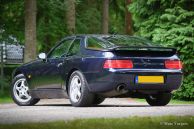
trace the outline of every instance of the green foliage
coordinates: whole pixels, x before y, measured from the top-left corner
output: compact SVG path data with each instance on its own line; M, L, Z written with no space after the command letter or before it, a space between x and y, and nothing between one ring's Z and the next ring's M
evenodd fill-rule
M7 79L0 77L0 87L5 86L7 86L8 85L7 80Z
M155 42L159 42L166 46L173 46L177 48L179 54L184 66L184 79L182 87L178 91L174 93L174 98L189 100L194 100L194 9L194 3L190 0L173 1L169 0L134 0L130 7L129 5L129 10L133 13L134 29L137 34L150 39Z
M99 6L98 8L98 3L93 2L95 1L90 1L86 2L82 1L83 2L78 3L76 7L78 8L75 8L79 11L76 12L76 33L86 34L87 33L91 34L94 33L100 33L101 31L101 14ZM85 4L89 5L91 5L87 7L87 10Z
M124 33L125 27L125 0L112 0L111 2L110 0L109 15L110 18L109 23L109 32L113 34L114 33L124 34L125 32Z
M5 91L8 91L9 83L8 84L8 80L9 79L0 77L0 97L5 96L6 96L7 92ZM2 89L2 87L3 87L3 88Z
M193 82L194 78L194 74L189 74L191 75L186 76L183 82L183 84L181 88L174 93L174 98L178 99L189 100L193 100L194 96L194 80Z
M8 98L6 97L10 97L10 87L12 80L11 81L12 77L11 76L13 71L14 71L17 66L18 68L18 65L12 65L8 66L8 64L5 68L4 66L4 75L3 79L0 75L0 98L4 97Z
M57 41L64 37L67 33L67 29L65 23L65 13L66 9L65 7L66 5L64 1L58 0L52 1L54 0L41 1L43 0L38 0L37 3L37 33L38 49L39 51L43 51L47 52L51 49L50 48L54 46Z
M16 43L12 39L13 37L17 39L19 41L23 43L24 41L24 8L24 4L23 0L16 0L18 1L10 0L0 0L0 41L7 41L11 43ZM12 38L10 38L11 36Z
M4 96L0 97L0 104L11 103L13 103L13 101L11 97L12 96Z
M37 42L38 52L42 51L47 52L56 44L56 42L63 38L64 36L70 34L67 30L66 19L65 14L66 16L66 12L67 2L64 0L47 0L45 1L41 0L37 0ZM0 41L6 41L10 43L15 43L14 40L19 43L24 44L25 40L24 39L24 29L25 25L24 18L25 20L24 11L24 0L0 0ZM75 0L76 4L76 28L75 32L78 34L101 33L102 0ZM125 2L118 0L111 0L110 3L110 11L109 15L110 21L109 19L110 24L109 28L111 33L124 33L124 26L125 18L124 14L125 8Z

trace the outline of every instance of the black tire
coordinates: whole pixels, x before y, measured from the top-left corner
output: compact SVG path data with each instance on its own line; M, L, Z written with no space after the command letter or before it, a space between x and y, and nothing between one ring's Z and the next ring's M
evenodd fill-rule
M104 97L97 95L96 95L93 102L93 105L97 105L102 103L105 99Z
M72 106L79 107L88 107L92 105L94 100L94 94L90 92L88 88L88 84L84 76L81 72L77 70L78 71L75 71L71 74L68 85L68 92L70 101L72 105ZM81 96L80 96L78 101L76 102L73 101L73 97L72 99L70 94L72 93L70 91L72 79L76 76L78 76L80 80L81 84L81 90L80 88L81 94Z
M146 98L147 103L152 106L164 106L168 104L170 102L171 98L171 93L160 93L158 94L148 95Z
M13 100L17 105L22 106L30 106L34 105L39 102L40 99L37 99L36 97L36 99L31 96L31 97L28 101L24 102L22 102L18 99L17 98L14 93L14 86L17 81L21 79L26 79L24 75L23 74L19 74L17 75L16 75L12 81L11 90L11 95Z

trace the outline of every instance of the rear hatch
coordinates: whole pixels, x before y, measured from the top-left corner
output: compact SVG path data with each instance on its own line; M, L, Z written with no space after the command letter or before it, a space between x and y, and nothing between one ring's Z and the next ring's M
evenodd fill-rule
M133 61L133 68L138 69L163 69L165 68L164 64L165 60L166 60L170 59L168 58L176 54L176 50L175 48L159 47L115 47L110 49L117 57L118 58L128 58Z

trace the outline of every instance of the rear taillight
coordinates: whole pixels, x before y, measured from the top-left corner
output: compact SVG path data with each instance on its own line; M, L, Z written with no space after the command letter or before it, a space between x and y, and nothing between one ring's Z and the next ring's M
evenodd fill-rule
M165 68L170 69L182 69L182 62L179 60L166 60L165 63Z
M103 68L116 68L125 69L129 68L129 69L133 68L133 64L131 60L106 60L104 64Z

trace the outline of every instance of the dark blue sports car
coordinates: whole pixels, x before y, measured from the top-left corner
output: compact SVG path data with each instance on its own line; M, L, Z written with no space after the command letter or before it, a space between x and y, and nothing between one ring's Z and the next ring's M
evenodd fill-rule
M163 106L169 103L172 91L179 88L182 82L182 64L177 55L177 52L175 48L162 47L147 40L137 37L122 35L78 35L74 36L70 36L63 39L46 54L42 53L38 55L38 59L29 63L23 65L14 71L11 91L13 99L16 104L23 106L34 105L41 99L64 98L69 98L72 105L78 107L96 105L101 103L108 97L130 97L145 98L150 105L155 106Z

